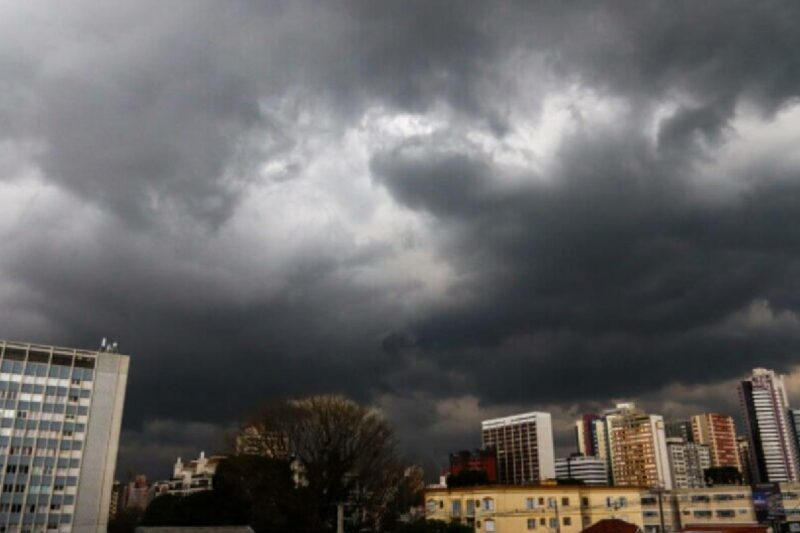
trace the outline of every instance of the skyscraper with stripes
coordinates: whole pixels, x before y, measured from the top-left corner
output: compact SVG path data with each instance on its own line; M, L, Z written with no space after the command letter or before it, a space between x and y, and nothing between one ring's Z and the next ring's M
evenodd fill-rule
M787 397L783 377L771 370L755 368L751 377L740 382L739 387L740 402L747 429L747 436L749 441L751 470L755 482L781 482L798 481L798 453L795 444Z
M551 417L549 413L531 412L518 415L482 421L482 438L484 447L494 446L497 454L498 484L535 484L547 479L555 479L555 461Z

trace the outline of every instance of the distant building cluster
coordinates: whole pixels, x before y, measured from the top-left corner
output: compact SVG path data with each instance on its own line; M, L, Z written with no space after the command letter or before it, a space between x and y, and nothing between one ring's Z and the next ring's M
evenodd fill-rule
M428 488L425 506L430 517L467 524L479 531L579 531L599 521L619 519L630 522L648 532L679 531L687 526L752 525L765 522L786 524L786 531L800 531L800 410L790 409L783 376L759 367L737 385L744 428L740 434L731 415L716 413L700 413L685 419L665 421L661 415L649 413L632 403L620 403L601 412L584 414L574 424L576 453L555 459L550 414L535 411L481 422L482 450L451 454L448 474L443 483ZM460 474L465 470L476 472L471 477ZM470 479L483 482L469 485Z

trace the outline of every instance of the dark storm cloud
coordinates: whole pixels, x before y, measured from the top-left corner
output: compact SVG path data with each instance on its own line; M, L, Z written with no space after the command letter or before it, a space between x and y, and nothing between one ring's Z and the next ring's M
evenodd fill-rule
M800 165L780 148L797 139L797 126L781 118L795 107L800 86L800 9L787 3L732 3L458 4L443 2L366 3L190 2L73 3L59 8L36 2L0 8L0 185L8 200L0 225L6 246L0 261L0 321L5 337L90 346L108 334L134 355L125 423L129 442L157 441L159 460L211 435L263 397L333 391L384 404L397 420L442 443L464 435L478 417L542 404L570 417L582 407L641 393L655 406L658 391L680 386L702 388L739 375L757 363L787 370L800 344L798 276ZM749 145L755 122L778 133ZM172 440L164 435L171 423L189 436ZM464 409L471 414L455 425L448 421ZM544 149L543 163L529 154Z

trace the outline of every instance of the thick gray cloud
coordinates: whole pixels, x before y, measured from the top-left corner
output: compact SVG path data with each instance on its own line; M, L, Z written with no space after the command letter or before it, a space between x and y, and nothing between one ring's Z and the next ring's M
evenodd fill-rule
M126 2L109 5L85 1L57 7L44 2L0 3L0 186L6 206L0 217L0 325L4 337L87 347L110 335L134 356L120 468L166 472L165 457L208 446L262 397L332 391L381 405L398 423L411 456L434 465L446 450L476 444L478 419L519 409L552 409L563 449L570 418L619 398L638 397L650 407L678 417L701 407L733 409L731 381L757 364L791 372L799 345L800 161L793 152L800 138L799 8L785 3L727 3L464 4L440 3Z

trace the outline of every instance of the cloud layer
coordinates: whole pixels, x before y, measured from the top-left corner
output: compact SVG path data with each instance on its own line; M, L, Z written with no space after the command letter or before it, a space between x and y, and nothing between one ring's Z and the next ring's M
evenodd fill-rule
M0 2L0 190L6 207L0 215L0 329L6 338L92 347L108 335L133 355L124 433L145 454L123 452L120 468L155 469L173 451L213 446L213 428L226 428L261 398L331 391L380 405L396 420L411 456L433 465L448 449L476 445L478 419L519 409L550 409L557 415L562 449L571 417L619 398L638 397L650 407L680 416L702 406L735 409L733 380L759 365L791 372L800 343L800 160L795 149L800 139L800 7L778 2L555 5L508 2L470 6L445 2L364 3L242 2L76 2L56 7L44 2Z

